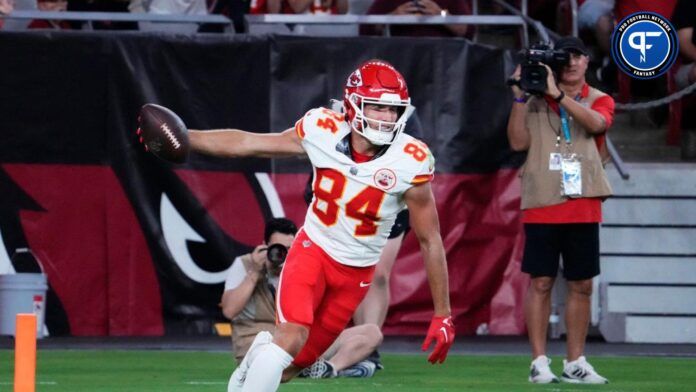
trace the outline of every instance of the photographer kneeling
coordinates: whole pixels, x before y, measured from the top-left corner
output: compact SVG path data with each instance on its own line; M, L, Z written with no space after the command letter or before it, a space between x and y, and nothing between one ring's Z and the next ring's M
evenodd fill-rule
M225 290L222 297L222 310L225 317L231 320L233 350L238 365L244 357L257 333L264 331L274 332L275 326L275 298L279 277L288 250L294 239L298 229L293 222L284 218L274 218L266 223L264 235L264 244L257 246L253 252L239 257L232 265L225 283Z
M613 98L586 84L585 77L589 59L587 50L581 40L573 37L565 37L558 40L553 51L532 48L526 52L526 62L512 74L513 103L507 129L510 146L514 151L528 151L522 174L522 219L526 236L522 271L531 275L531 283L526 295L525 315L533 359L529 379L532 383L550 383L559 381L550 368L550 360L546 355L546 338L551 306L551 293L559 266L559 255L563 260L563 273L568 285L565 312L567 335L567 354L561 380L573 383L608 383L606 379L598 374L584 357L584 347L590 319L590 298L592 294L592 277L599 275L599 227L602 201L612 194L604 169L600 152L605 146L605 133L613 121L614 103ZM549 64L557 70L557 80L552 70ZM527 100L528 93L535 93Z

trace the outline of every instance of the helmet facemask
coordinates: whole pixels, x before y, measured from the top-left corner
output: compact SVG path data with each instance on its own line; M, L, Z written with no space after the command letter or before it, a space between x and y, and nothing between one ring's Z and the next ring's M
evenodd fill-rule
M410 103L410 98L403 99L397 94L383 93L380 98L365 97L356 93L351 93L346 100L351 107L345 108L347 112L353 112L354 114L350 120L350 127L375 145L389 145L395 142L403 130L408 119L414 111L414 107ZM364 110L365 105L391 106L397 108L397 119L393 122L374 119L366 117Z

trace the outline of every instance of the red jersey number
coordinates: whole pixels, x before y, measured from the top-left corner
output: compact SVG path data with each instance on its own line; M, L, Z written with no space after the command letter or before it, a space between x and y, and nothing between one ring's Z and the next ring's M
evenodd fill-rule
M419 162L423 162L427 157L427 154L425 150L414 143L409 143L405 146L403 151L409 155L413 156L414 159Z
M344 115L334 112L324 108L320 111L326 116L318 119L316 125L321 128L331 131L332 133L336 133L338 130L337 122L340 123L344 121Z
M311 209L326 226L333 226L337 222L339 210L338 201L343 195L346 184L346 179L344 175L334 169L317 169L314 184L315 199ZM367 186L346 204L345 211L346 216L361 222L355 227L354 236L369 236L377 234L377 225L374 223L380 221L379 212L385 196L383 191ZM327 183L324 179L330 181L331 187L327 189L321 187L322 182ZM320 201L324 209L319 208Z

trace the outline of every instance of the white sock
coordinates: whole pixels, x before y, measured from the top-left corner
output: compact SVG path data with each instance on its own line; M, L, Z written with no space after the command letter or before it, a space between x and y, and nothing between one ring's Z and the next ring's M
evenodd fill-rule
M248 369L251 365L262 346L271 343L272 339L272 335L267 331L263 331L258 333L245 356L239 365L232 374L229 381L227 392L240 392L242 389L244 380L245 380Z
M291 364L293 357L275 343L271 343L259 348L259 352L256 356L247 373L242 392L275 392L279 387L283 371Z

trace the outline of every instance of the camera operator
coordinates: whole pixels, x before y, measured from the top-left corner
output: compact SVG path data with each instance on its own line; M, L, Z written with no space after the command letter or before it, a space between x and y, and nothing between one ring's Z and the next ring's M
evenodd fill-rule
M231 320L232 328L232 341L235 358L239 364L248 350L255 336L262 331L268 331L273 332L275 328L275 295L281 270L287 254L287 250L291 245L297 232L297 226L291 221L284 218L273 218L266 223L264 235L264 243L256 247L253 252L237 258L231 267L225 283L225 290L222 296L222 311L225 317Z
M521 66L512 74L514 99L508 123L507 132L511 148L516 151L528 151L522 174L522 216L526 237L522 271L531 275L531 283L526 295L525 314L533 358L529 381L536 383L547 383L559 381L550 368L550 361L546 356L546 338L551 306L551 291L559 268L559 255L563 260L563 273L568 285L565 318L567 333L567 354L561 380L574 383L608 383L606 379L598 374L583 356L590 315L590 299L592 292L592 277L599 275L599 223L601 219L601 202L612 193L603 166L600 151L605 141L605 133L613 121L614 103L613 98L586 84L585 77L589 59L587 50L581 39L563 36L555 45L556 51L568 52L567 62L556 67L558 74L556 78L548 64L543 64L547 74L543 94L530 96L519 87L530 86L523 78L520 84ZM543 58L554 58L549 54Z

